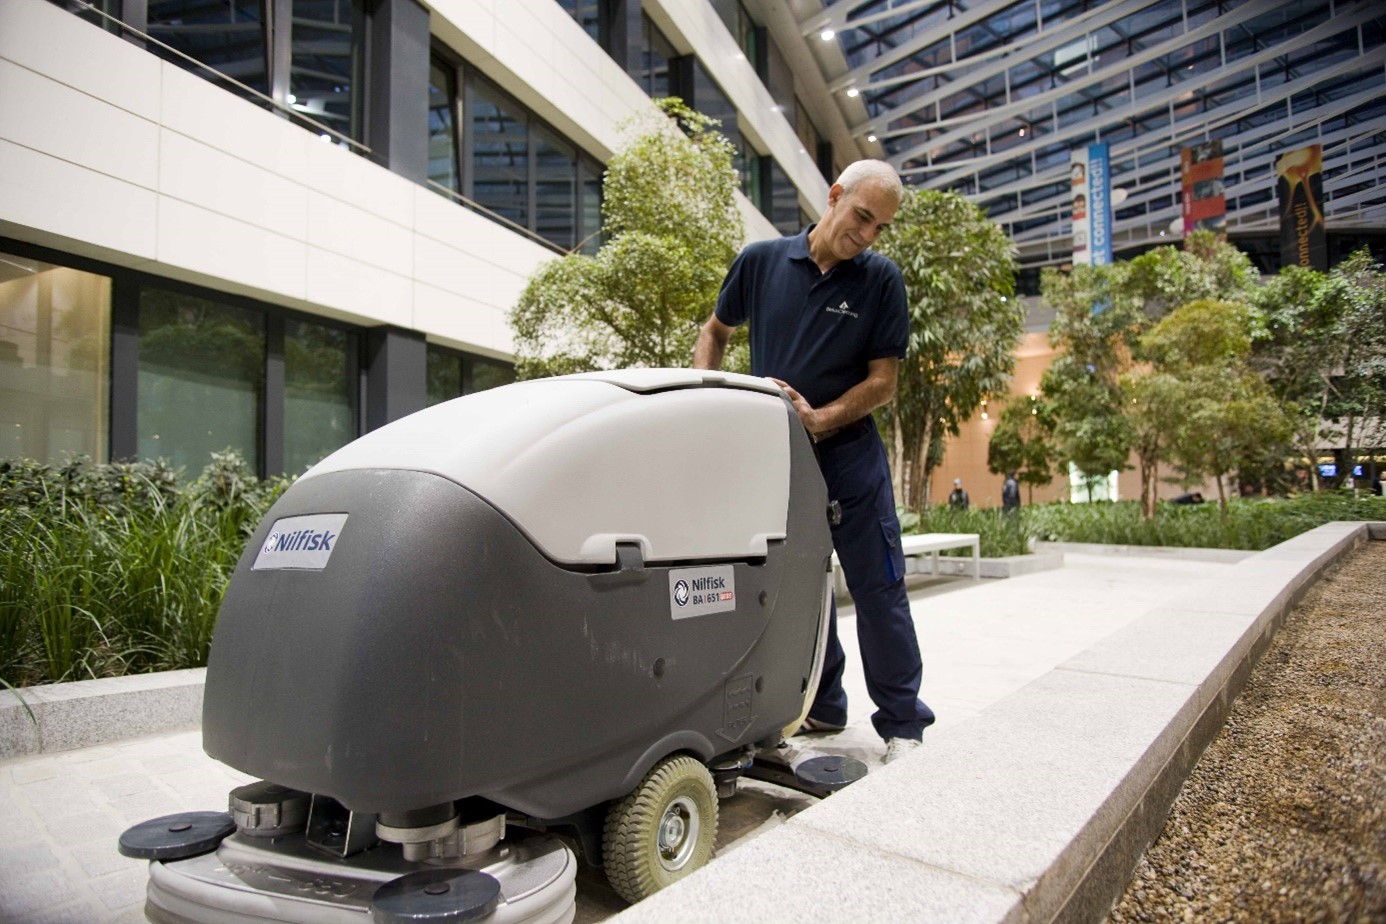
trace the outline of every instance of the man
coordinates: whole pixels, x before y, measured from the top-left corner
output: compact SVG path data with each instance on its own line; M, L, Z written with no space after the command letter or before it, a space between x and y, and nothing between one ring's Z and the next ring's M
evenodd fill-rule
M1017 477L1015 471L1008 472L1003 483L1002 494L1003 511L1009 513L1017 511L1021 505L1021 496Z
M868 249L894 218L904 192L894 169L882 161L859 161L849 166L831 187L823 219L795 236L750 244L737 258L724 281L715 310L700 331L692 362L696 369L719 369L734 326L750 322L752 373L770 377L783 388L814 442L830 498L841 504L841 523L832 527L834 545L856 607L858 635L868 690L877 708L872 724L887 744L887 763L920 745L923 729L934 721L934 713L917 697L923 668L904 584L904 563L885 449L869 414L895 396L899 364L908 343L908 314L903 278L894 263ZM847 724L847 698L841 683L846 659L838 638L835 602L832 610L821 679L804 731L836 731Z
M970 506L970 500L969 496L963 487L960 478L955 478L953 482L954 486L948 498L948 503L951 508L962 511L968 510Z

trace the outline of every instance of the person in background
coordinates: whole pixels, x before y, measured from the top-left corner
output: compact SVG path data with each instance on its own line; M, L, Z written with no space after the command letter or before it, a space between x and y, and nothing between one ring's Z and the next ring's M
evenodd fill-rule
M734 326L749 323L752 374L770 377L783 389L813 442L830 500L840 503L840 522L832 526L832 537L856 610L855 620L867 688L877 708L871 723L886 744L887 763L920 746L923 731L936 717L918 697L923 666L904 580L904 560L886 452L870 413L894 398L910 329L904 279L895 263L868 248L895 218L904 190L892 166L881 161L859 161L849 165L831 187L822 220L794 236L751 243L737 256L724 281L714 311L700 330L692 361L696 369L719 369ZM835 601L830 616L820 682L801 732L836 731L847 725L847 698L842 682L846 656L838 638Z
M967 493L962 486L961 478L955 478L953 489L950 494L947 501L950 507L956 510L967 511L970 506L970 499Z
M1003 511L1008 513L1017 511L1021 504L1020 492L1016 473L1012 471L1007 473L1002 490L1002 503Z

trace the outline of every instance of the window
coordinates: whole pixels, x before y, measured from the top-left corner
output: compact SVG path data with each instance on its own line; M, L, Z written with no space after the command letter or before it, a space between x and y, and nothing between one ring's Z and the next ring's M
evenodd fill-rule
M467 120L465 195L486 210L530 231L564 251L579 248L591 254L600 243L601 166L507 95L478 76L467 75Z
M456 115L457 93L457 70L435 56L430 65L429 107L428 176L430 180L455 192L461 193L461 176L458 164L458 141Z
M283 471L289 474L299 474L354 438L357 432L356 369L357 341L355 335L346 330L309 321L288 319L284 323L284 372Z
M288 103L295 109L350 138L360 141L363 135L363 102L364 16L358 0L292 0L292 37Z
M476 82L472 88L469 120L472 134L471 159L471 198L489 210L523 227L529 227L528 190L528 127L520 107L489 86Z
M211 453L231 448L239 451L258 470L261 397L265 380L265 325L262 313L179 291L144 285L139 292L139 357L136 387L137 453L140 459L164 458L193 477L211 462Z
M429 345L427 352L427 407L467 394L471 394L515 382L514 368L509 364Z
M111 278L0 251L0 458L22 457L57 465L78 454L105 461L107 453L108 359L110 351Z
M638 73L634 75L642 90L652 98L668 97L673 93L670 74L670 62L679 56L672 44L642 11L641 16L642 32L638 52Z
M269 49L266 26L266 0L206 0L195 4L185 0L148 0L146 32L155 39L265 95L270 93L269 70ZM193 67L186 59L150 45L150 51L203 77L209 76L204 69ZM223 82L224 88L241 95L239 88L228 82Z

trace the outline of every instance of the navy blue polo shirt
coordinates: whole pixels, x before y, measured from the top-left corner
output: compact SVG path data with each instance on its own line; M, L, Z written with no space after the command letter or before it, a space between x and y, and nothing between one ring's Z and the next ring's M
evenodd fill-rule
M908 340L908 315L905 288L900 271L889 259L868 249L851 260L837 264L824 275L809 254L807 235L813 226L794 236L750 244L739 254L725 278L714 311L721 322L733 327L750 320L752 374L780 378L802 394L814 408L824 406L866 378L868 361L886 357L904 358Z

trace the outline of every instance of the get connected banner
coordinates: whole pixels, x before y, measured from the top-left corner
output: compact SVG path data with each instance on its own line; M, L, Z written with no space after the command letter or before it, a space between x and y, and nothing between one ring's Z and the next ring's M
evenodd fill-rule
M1071 153L1073 260L1074 264L1103 265L1112 263L1109 151L1107 143L1097 143Z
M1280 211L1282 265L1293 265L1327 271L1327 254L1324 219L1322 212L1322 146L1315 144L1285 153L1275 163Z

